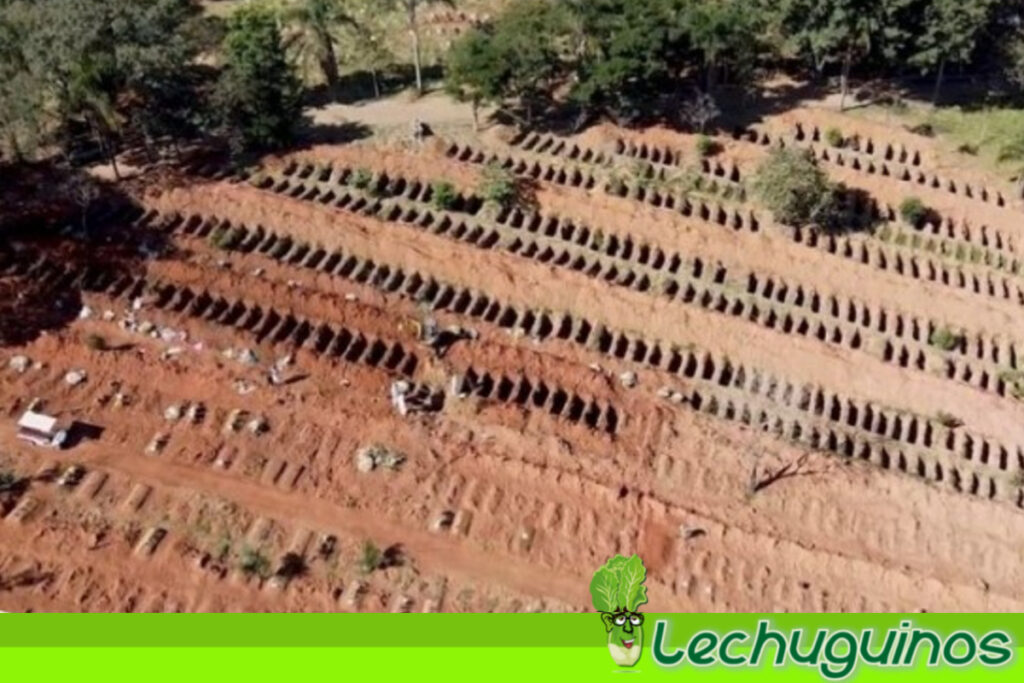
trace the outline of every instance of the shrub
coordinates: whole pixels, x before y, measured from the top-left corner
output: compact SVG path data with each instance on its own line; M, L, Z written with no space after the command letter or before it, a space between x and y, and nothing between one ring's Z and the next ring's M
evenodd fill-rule
M636 187L647 189L653 185L656 176L655 169L651 163L644 161L640 161L634 164L632 171L632 176L634 177Z
M366 189L371 183L373 179L373 175L369 169L361 167L353 171L351 182L354 187L358 189Z
M608 189L609 194L619 197L626 195L628 188L625 182L621 178L614 176L609 180Z
M941 327L933 331L929 337L929 344L938 348L944 351L951 351L961 345L964 339L964 334L953 331L947 327Z
M926 137L935 137L935 129L933 125L929 123L922 123L908 128L909 132Z
M0 472L0 493L11 491L14 491L18 487L19 481L18 477L12 472L8 471Z
M963 143L957 148L957 152L968 155L975 156L977 155L979 150L977 145L967 143Z
M449 210L455 205L458 195L454 186L449 181L437 181L431 185L431 202L434 207L440 210Z
M491 162L483 170L478 191L485 201L506 208L515 203L518 197L517 183L514 175L510 170L503 168L497 163Z
M105 338L97 334L89 334L85 339L85 344L90 350L102 351L107 349L107 344Z
M825 131L825 138L828 144L833 147L840 148L844 146L845 142L844 138L841 132L838 128L832 127Z
M956 416L945 412L940 412L935 416L940 425L948 429L955 429L964 425L962 420Z
M222 537L217 543L212 552L212 557L219 562L223 562L228 559L231 553L232 545L231 539L227 537Z
M762 201L773 213L776 219L784 223L798 225L814 221L825 222L831 218L835 210L834 188L809 152L792 148L777 148L772 151L769 156L758 168L753 180L753 188Z
M208 239L212 246L220 248L224 241L225 241L228 230L222 226L217 226L210 232Z
M307 569L305 559L299 554L291 551L284 554L279 567L276 573L280 577L288 579L299 577L305 573Z
M928 215L928 209L918 197L912 196L904 199L901 203L899 209L901 218L906 222L914 226L920 226Z
M219 225L210 233L209 240L212 245L218 249L229 250L235 247L240 237L240 233L235 228L231 228Z
M1005 370L999 374L1000 381L1007 385L1010 395L1017 400L1024 400L1024 372L1017 370Z
M371 540L366 540L362 547L358 564L361 571L367 574L372 572L378 568L381 564L382 556L380 549Z
M701 135L697 137L695 145L697 153L700 157L704 158L712 156L718 152L718 145L713 139L706 135Z
M241 553L239 567L246 575L256 575L264 578L270 574L270 563L267 557L257 550L250 548L244 548Z

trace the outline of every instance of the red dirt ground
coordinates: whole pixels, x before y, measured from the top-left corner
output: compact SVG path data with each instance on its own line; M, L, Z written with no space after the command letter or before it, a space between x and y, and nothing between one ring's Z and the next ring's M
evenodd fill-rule
M1014 396L1024 331L1018 298L907 275L799 242L750 199L722 202L759 215L760 230L734 229L668 208L545 180L537 181L534 211L602 233L600 243L511 227L490 210L446 214L467 231L434 229L442 213L421 197L371 197L355 187L307 179L294 198L293 161L369 170L428 183L445 178L468 196L478 185L482 165L446 156L444 144L384 147L372 142L307 150L264 162L264 176L293 183L279 193L250 182L190 177L149 187L138 198L154 216L113 218L110 230L131 244L144 230L161 228L174 253L142 261L132 285L96 284L109 265L96 263L83 280L32 267L28 252L8 253L0 262L0 284L76 287L90 314L0 353L0 467L24 482L0 498L0 608L10 611L515 611L588 609L588 577L610 554L639 552L647 563L651 610L991 611L1024 609L1020 537L1024 529L1024 410ZM801 109L764 122L760 130L791 136L795 122L919 148L921 169L1005 194L1007 207L823 163L832 177L892 205L912 191L943 215L1001 232L1010 259L1023 242L1019 205L999 182L936 167L928 140L821 110ZM16 440L13 422L36 397L47 412L102 428L102 432L57 452ZM694 162L693 137L668 130L624 131L602 125L568 142L614 152L616 138L682 150L684 165ZM223 219L309 245L306 254L245 245L219 249L208 230ZM383 284L398 270L516 310L514 323L467 304ZM404 359L394 369L368 352L335 355L314 343L318 325L345 330ZM398 378L444 393L443 408L400 416L388 399ZM320 201L328 189L431 216L431 227ZM492 153L582 169L579 161L510 144L511 133L498 130L472 145ZM417 340L413 323L427 318L474 331L439 354ZM745 179L766 152L762 145L721 135L719 160L736 164ZM396 469L357 470L356 453L377 443L406 456ZM853 246L924 259L926 253L864 233L849 237ZM1006 268L945 260L943 265L1015 285L1021 277ZM964 332L963 346L947 351L929 342L929 323ZM675 272L655 264L640 245L683 258ZM304 558L299 576L275 574L288 551ZM85 468L83 480L69 487L53 481L73 463ZM364 543L372 542L389 560L364 567ZM328 271L308 259L316 250L340 255ZM269 367L286 356L284 384L267 382ZM635 244L632 252L607 253L612 237ZM496 235L493 244L467 237L477 226ZM470 370L487 380L455 391ZM86 381L70 387L64 374L84 369ZM564 315L572 316L572 333L555 334ZM368 258L380 276L356 277ZM26 371L7 364L18 355L30 359ZM245 309L234 321L224 317L234 304ZM556 409L551 395L571 397Z

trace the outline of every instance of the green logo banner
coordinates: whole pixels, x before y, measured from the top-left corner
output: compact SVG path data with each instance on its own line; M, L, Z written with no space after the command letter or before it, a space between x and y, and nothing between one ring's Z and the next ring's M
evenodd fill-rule
M637 655L624 663L610 653L609 633L625 633L625 622L610 630L603 614L200 614L196 615L48 614L0 614L1 669L9 680L66 677L76 680L160 679L185 675L191 680L230 680L361 675L413 680L436 675L448 680L588 680L607 677L620 681L622 675L707 681L744 679L821 681L842 680L978 680L979 676L1021 680L1022 671L1019 634L1024 633L1024 615L955 615L645 614L632 635ZM643 603L610 604L612 608L635 610Z

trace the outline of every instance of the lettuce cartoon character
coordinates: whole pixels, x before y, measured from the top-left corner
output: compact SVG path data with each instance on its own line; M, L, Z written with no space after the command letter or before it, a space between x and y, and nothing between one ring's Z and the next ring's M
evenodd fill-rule
M601 615L608 637L607 644L613 660L621 666L632 667L639 661L643 645L643 616L637 609L648 601L645 584L646 570L640 557L635 554L628 558L617 554L596 571L590 585L590 591L594 607Z

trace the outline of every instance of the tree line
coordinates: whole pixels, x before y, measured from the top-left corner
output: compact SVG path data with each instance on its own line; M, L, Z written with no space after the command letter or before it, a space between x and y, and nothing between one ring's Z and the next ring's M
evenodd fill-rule
M19 161L57 153L73 164L100 155L117 171L116 153L127 147L140 148L152 156L198 137L215 136L228 142L234 152L272 148L290 141L300 120L306 88L301 77L311 71L324 83L328 99L340 96L340 64L370 73L376 94L380 95L379 72L399 59L387 37L396 32L409 34L408 59L413 65L417 89L423 88L420 30L423 9L430 4L452 5L451 0L265 0L244 4L223 20L204 13L199 0L0 0L0 159Z
M197 0L0 0L0 158L20 160L55 151L74 164L99 154L117 171L116 154L129 146L153 156L193 139L216 136L238 153L276 147L292 140L308 92L302 77L314 72L330 99L342 96L341 67L368 73L379 96L379 73L394 62L411 63L415 88L424 90L421 30L425 10L432 5L457 5L457 0L262 0L244 4L224 21L205 14ZM449 49L443 63L447 91L477 106L490 103L526 123L553 112L575 114L577 125L603 113L628 122L653 113L697 89L682 111L701 130L717 111L713 95L723 86L752 85L764 73L781 70L814 80L837 75L845 104L851 75L884 77L923 76L933 79L933 98L940 99L944 82L954 70L998 75L1013 93L1024 87L1024 13L1018 0L513 0L495 17L466 31Z
M951 70L1000 75L1010 88L1024 88L1024 9L1018 0L518 0L497 18L467 33L449 50L446 85L451 93L475 105L496 104L528 124L536 113L555 107L575 107L582 120L601 112L626 121L657 109L657 93L675 95L685 86L696 87L706 97L724 84L746 85L766 71L782 71L819 80L831 75L839 77L841 109L846 105L851 74L884 78L922 76L933 78L932 99L937 102Z

